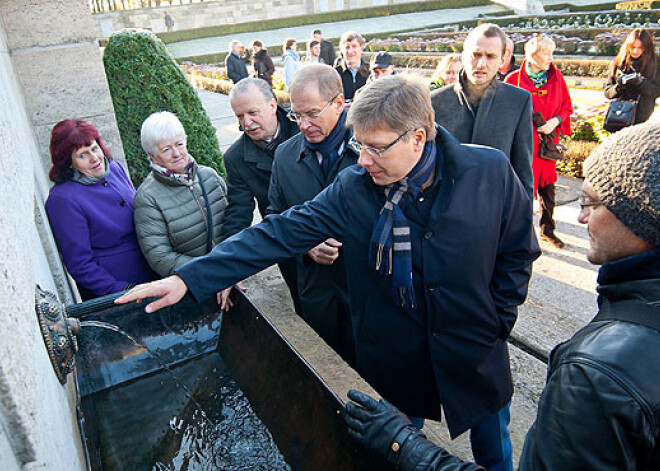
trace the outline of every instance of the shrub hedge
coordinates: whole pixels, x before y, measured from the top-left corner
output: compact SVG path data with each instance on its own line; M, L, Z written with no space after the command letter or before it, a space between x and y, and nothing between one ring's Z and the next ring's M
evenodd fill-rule
M148 161L140 143L140 131L142 123L151 113L158 111L170 111L176 114L185 128L188 139L188 150L200 164L210 166L224 176L224 168L215 130L208 117L197 94L175 62L169 55L162 42L151 33L127 30L112 35L104 53L103 59L121 138L133 183L137 187L150 171Z

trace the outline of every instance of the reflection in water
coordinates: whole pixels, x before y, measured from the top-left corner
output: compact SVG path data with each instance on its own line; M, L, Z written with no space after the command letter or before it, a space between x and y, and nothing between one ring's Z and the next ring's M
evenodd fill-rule
M157 352L138 340L134 337L115 325L100 321L93 321L87 320L80 323L81 327L96 327L101 328L115 332L126 337L133 342L136 346L146 350L157 363L168 372L177 383L177 387L180 384L186 395L198 408L202 416L205 420L210 421L201 405L198 404L191 393L187 388L184 383L182 383L172 369L162 360Z

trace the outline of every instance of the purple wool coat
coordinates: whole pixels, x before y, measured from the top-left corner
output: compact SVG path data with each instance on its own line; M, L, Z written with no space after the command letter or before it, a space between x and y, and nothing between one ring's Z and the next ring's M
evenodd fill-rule
M155 279L155 275L146 262L139 247L133 222L133 202L135 190L124 168L118 162L110 161L110 172L106 178L95 184L87 185L72 181L56 184L50 191L46 204L46 209L54 236L66 268L75 280L84 300L124 290L131 284L141 283Z

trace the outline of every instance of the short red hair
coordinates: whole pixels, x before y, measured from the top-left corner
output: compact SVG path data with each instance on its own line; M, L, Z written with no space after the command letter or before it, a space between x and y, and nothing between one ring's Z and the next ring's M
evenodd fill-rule
M106 157L111 161L111 155L102 138L97 128L93 125L82 120L63 120L56 124L51 132L50 149L51 158L53 166L49 172L49 177L54 183L59 183L71 178L72 174L72 154L81 147L89 146L96 141Z

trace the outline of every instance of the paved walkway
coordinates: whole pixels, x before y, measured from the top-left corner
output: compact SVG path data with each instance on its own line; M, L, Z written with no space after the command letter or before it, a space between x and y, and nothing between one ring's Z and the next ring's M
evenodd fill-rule
M174 58L187 57L228 51L228 42L235 38L248 45L253 39L260 39L266 46L277 45L282 45L285 39L291 37L301 41L309 38L313 29L318 28L322 29L324 36L328 38L339 38L345 31L356 30L363 34L368 34L399 31L403 29L420 28L454 23L475 18L479 15L487 15L507 10L498 4L460 9L447 9L403 14L372 18L349 20L331 23L313 24L302 26L249 33L245 33L186 41L166 45Z
M248 45L253 39L259 39L267 46L282 45L285 39L292 37L301 41L310 37L310 32L316 28L322 29L324 36L328 38L339 38L344 31L355 30L363 34L369 34L400 31L404 29L423 29L435 26L450 25L458 22L499 13L509 8L499 5L491 5L459 9L447 9L394 15L381 17L350 20L328 23L311 24L303 26L221 36L178 42L166 46L174 58L189 57L224 52L228 51L228 42L235 38ZM582 6L602 3L603 0L543 0L544 5L564 4L569 3Z

